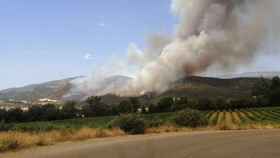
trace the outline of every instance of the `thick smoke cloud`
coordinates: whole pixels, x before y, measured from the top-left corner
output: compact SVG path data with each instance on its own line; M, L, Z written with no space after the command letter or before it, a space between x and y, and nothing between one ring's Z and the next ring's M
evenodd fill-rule
M241 65L251 64L260 51L259 51L270 32L279 32L279 11L278 7L280 3L278 0L173 0L171 8L174 15L178 17L179 22L176 28L176 32L174 37L166 37L159 35L154 36L150 41L147 48L143 51L139 50L136 46L131 46L129 50L129 58L131 62L138 65L140 69L136 73L135 78L118 90L113 92L121 95L139 95L148 92L156 92L160 93L168 89L171 83L185 76L203 73L213 67L217 70L222 71L232 71Z

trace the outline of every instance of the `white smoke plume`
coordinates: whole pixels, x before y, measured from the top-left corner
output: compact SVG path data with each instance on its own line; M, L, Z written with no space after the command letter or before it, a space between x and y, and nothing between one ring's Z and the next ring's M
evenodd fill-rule
M135 78L118 90L113 92L122 95L139 95L148 92L156 92L160 93L168 89L171 83L185 76L198 74L206 71L213 66L216 70L223 71L232 71L241 65L246 65L252 63L260 51L259 51L270 32L280 32L280 27L279 22L280 17L278 8L280 1L276 0L172 0L172 11L175 16L178 16L179 22L176 28L176 34L172 37L166 37L159 35L154 36L150 41L148 46L145 50L141 51L137 47L132 45L129 50L129 59L139 66L140 70L136 73Z

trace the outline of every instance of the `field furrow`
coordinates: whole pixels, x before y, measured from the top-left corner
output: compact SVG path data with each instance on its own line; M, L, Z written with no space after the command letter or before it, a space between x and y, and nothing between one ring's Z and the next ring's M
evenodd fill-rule
M232 120L234 124L240 124L241 123L241 119L239 115L238 116L238 112L234 112L236 111L232 112L231 113Z
M258 117L254 114L248 111L244 111L242 112L247 120L252 121L259 121Z
M224 120L225 123L230 125L233 124L234 124L232 114L231 116L231 112L224 112L225 122Z
M219 117L219 112L214 112L211 116L209 121L211 125L216 125Z
M267 119L265 120L274 121L278 121L279 119L279 117L271 113L268 112L270 111L262 111L258 110L259 115L261 115L265 118Z
M219 112L219 116L218 119L217 124L221 124L224 123L225 119L225 112Z

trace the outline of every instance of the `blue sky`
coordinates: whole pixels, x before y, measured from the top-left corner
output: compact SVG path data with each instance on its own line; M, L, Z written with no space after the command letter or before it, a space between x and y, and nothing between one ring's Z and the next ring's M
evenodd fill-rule
M170 0L75 0L47 0L43 1L35 0L0 0L0 71L1 75L0 84L0 89L63 78L88 74L109 57L113 55L118 56L125 55L129 43L133 42L143 46L146 38L150 33L167 32L171 32L174 24L174 19L170 13ZM90 59L86 61L85 56Z
M106 61L112 56L125 57L128 45L133 42L143 48L145 41L148 35L155 33L172 33L176 19L170 14L170 6L171 0L11 0L0 0L0 7L0 89L18 86L81 75L86 75L97 69L99 65ZM242 71L271 70L280 70L279 57L272 55L266 57L260 57L254 68L248 67ZM280 51L278 45L274 49L272 45L269 51L273 52Z

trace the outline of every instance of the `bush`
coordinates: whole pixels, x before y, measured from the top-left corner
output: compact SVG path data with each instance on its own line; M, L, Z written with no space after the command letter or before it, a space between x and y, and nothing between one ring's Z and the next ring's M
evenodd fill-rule
M110 127L115 127L119 128L125 132L125 133L132 134L143 134L145 129L145 121L138 115L133 114L129 114L127 115L122 115L115 119L110 123Z
M4 131L8 131L12 129L14 127L10 124L8 124L3 121L1 121L0 124L0 132Z
M174 120L177 125L189 127L195 127L202 126L207 124L207 121L203 114L198 110L189 109L185 109L185 110L178 112L178 113L174 119Z
M157 106L157 112L170 112L172 110L172 106L174 103L174 102L172 97L163 97L165 98L161 98L158 103Z
M45 132L57 130L62 130L66 128L65 126L61 126L49 123L29 123L27 124L18 124L13 127L12 130L16 131L25 132Z

